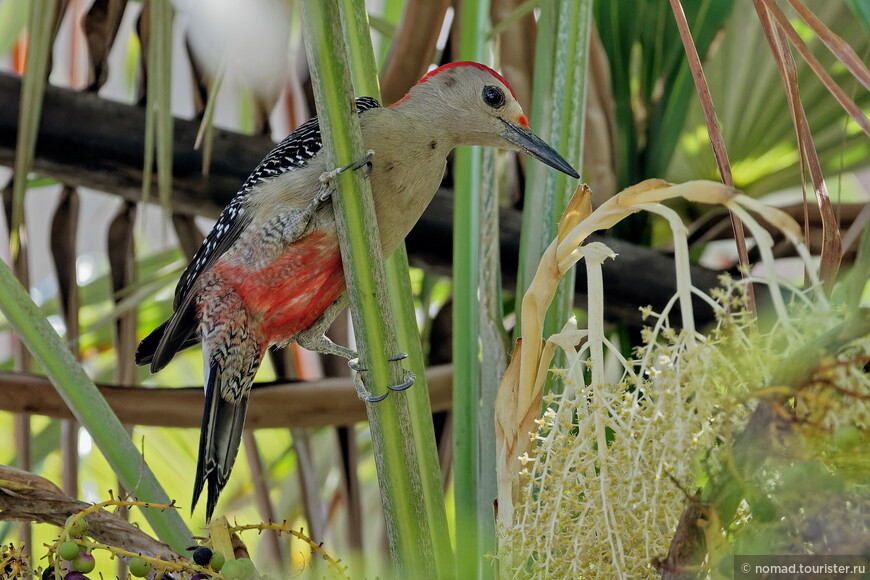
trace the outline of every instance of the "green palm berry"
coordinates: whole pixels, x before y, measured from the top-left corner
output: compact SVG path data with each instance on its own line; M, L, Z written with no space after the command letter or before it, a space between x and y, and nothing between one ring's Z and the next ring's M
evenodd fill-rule
M70 536L77 538L80 538L84 535L88 528L88 523L86 519L82 518L78 519L74 523L70 524L71 520L76 516L72 515L66 520L65 526L68 526Z
M241 559L230 560L225 563L221 572L225 579L230 580L248 580L254 577L255 572L255 568L252 561L247 558L239 558Z
M217 572L221 571L226 561L226 559L222 552L218 551L214 551L212 555L209 563L212 569Z
M73 559L71 563L74 570L81 572L85 574L90 573L95 567L95 558L90 554L86 552L80 552L77 558Z
M151 563L137 557L133 557L128 564L128 569L131 574L136 577L144 577L151 571Z
M66 560L73 560L78 557L80 552L80 548L78 544L74 542L68 541L62 543L58 549L58 553L60 557Z

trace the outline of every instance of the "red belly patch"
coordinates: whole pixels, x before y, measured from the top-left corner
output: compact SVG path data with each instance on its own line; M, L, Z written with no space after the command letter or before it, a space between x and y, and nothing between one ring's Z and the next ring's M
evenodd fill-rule
M326 308L336 300L345 289L345 284L337 238L321 233L315 233L286 246L283 253L264 267L258 269L221 259L215 265L213 270L226 283L234 288L246 306L249 324L259 328L257 333L270 344L280 343L313 324Z

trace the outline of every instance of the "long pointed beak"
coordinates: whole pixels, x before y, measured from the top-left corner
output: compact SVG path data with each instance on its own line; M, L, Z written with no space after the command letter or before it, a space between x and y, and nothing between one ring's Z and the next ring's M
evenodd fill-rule
M573 168L561 155L535 134L512 123L501 119L505 126L505 131L502 135L506 140L518 146L521 150L549 166L562 172L575 179L580 179L579 175Z

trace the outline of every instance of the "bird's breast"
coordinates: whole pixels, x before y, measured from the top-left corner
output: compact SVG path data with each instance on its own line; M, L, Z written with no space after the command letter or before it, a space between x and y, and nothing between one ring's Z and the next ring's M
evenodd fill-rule
M286 245L281 253L263 265L254 268L249 263L229 257L219 260L212 270L225 284L231 286L244 305L249 325L255 325L268 344L281 343L313 324L320 316L345 290L345 283L337 238L330 233L315 231L299 240Z

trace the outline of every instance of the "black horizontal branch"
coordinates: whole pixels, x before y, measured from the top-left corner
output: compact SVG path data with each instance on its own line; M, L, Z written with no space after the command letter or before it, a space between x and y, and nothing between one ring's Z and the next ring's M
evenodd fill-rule
M82 186L118 195L133 201L141 200L145 126L145 108L100 98L97 94L50 86L46 89L33 171L73 186ZM177 118L174 123L173 186L172 205L180 212L216 217L247 176L274 144L264 136L247 136L219 129L215 129L212 161L208 177L202 176L202 153L193 149L199 123ZM20 77L0 73L0 160L0 164L13 166L18 121ZM151 199L156 199L156 184Z
M49 86L46 91L33 171L74 186L82 186L118 195L135 202L141 198L145 113L142 107L103 99L96 94ZM202 154L193 148L199 122L177 119L174 124L173 183L172 206L177 212L215 217L274 144L265 136L249 136L215 128L211 163L208 176L202 176ZM606 236L593 236L593 240L606 242L619 256L604 265L606 313L610 320L638 324L638 307L651 305L656 309L662 308L676 290L672 257L655 250L632 245ZM407 240L407 248L413 263L448 274L452 263L452 196L450 190L441 190ZM0 165L13 166L18 122L20 77L0 73ZM501 251L504 283L510 288L514 286L519 251L520 211L506 208L501 210ZM717 284L717 272L693 265L692 277L696 286L706 290ZM580 268L577 278L578 303L582 304L586 288L585 272ZM699 300L697 313L702 322L712 320L711 310Z

